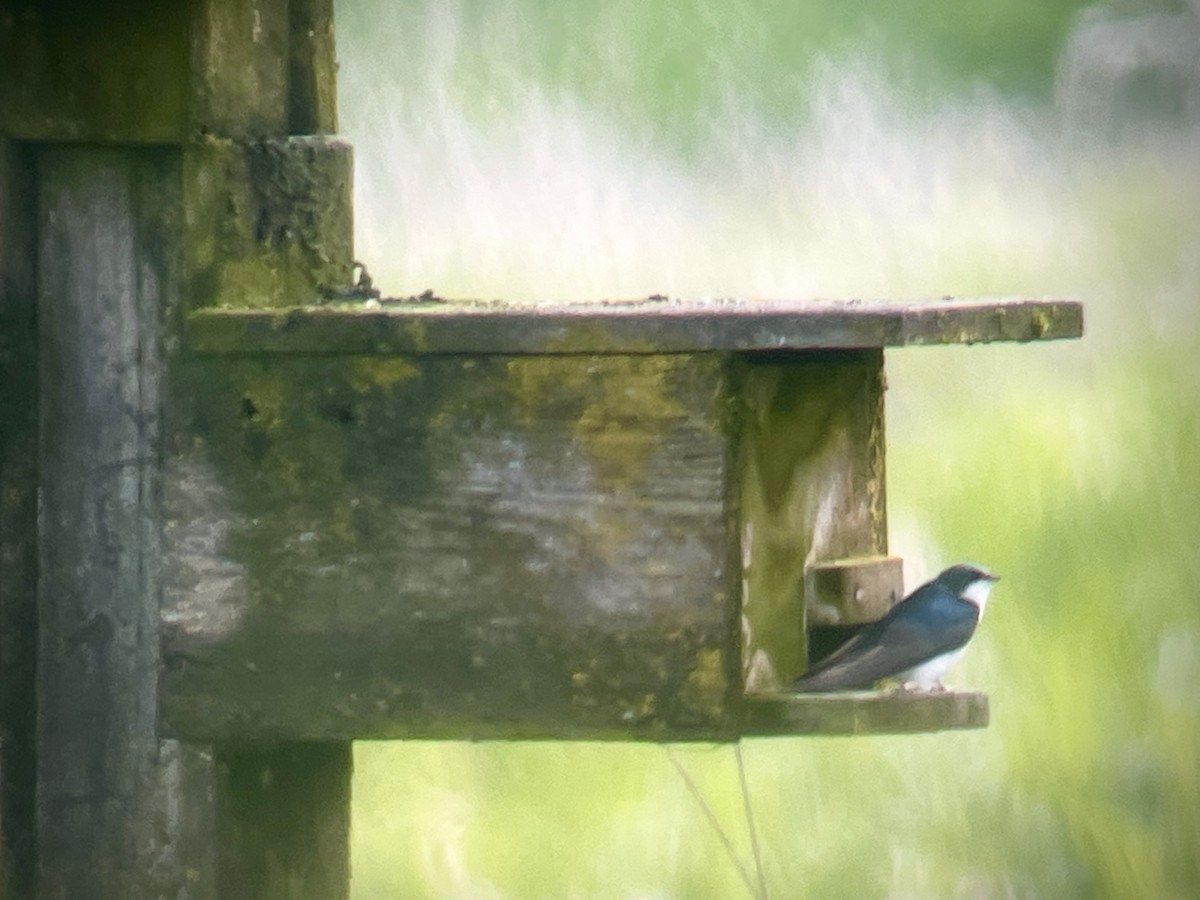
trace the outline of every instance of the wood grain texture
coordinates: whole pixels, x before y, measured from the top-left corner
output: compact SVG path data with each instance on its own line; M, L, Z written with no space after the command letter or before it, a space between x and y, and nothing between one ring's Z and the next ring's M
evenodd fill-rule
M168 151L132 154L110 148L48 149L39 154L38 298L40 425L38 480L40 486L38 692L38 837L40 898L134 898L160 895L152 876L161 846L156 800L160 781L156 712L160 531L157 506L160 311L177 291L175 264L178 157Z
M625 738L732 734L730 702L736 697L736 566L726 503L728 464L724 360L715 356L654 357L222 360L219 366L198 360L172 389L181 417L173 422L166 483L168 580L164 611L163 718L169 732L194 739L585 736Z
M146 143L179 143L199 134L246 141L282 137L290 133L329 133L336 129L332 4L327 0L124 0L116 4L98 4L80 0L0 0L0 132L23 140Z
M375 354L490 353L511 354L564 353L668 353L876 348L934 344L1048 340L1080 337L1084 325L1079 302L1012 299L973 301L942 300L908 304L843 301L820 301L652 300L598 304L544 304L535 306L469 302L387 303L374 310L361 305L309 306L264 310L253 291L231 286L216 293L210 302L229 308L197 310L188 321L187 341L196 352L208 354ZM292 303L312 303L318 295L296 292L286 299Z

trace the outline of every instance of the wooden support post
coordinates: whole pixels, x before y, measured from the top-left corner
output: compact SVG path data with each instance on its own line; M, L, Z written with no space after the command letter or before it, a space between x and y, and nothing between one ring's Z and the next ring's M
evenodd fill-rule
M153 789L158 751L156 705L160 532L157 509L160 310L176 291L173 191L179 177L177 153L81 148L44 150L39 159L38 303L40 426L38 477L41 499L39 531L38 760L39 897L48 898L90 897L99 900L156 896L149 879L155 853Z
M0 898L15 900L32 896L34 882L35 704L34 700L37 569L37 391L35 238L36 208L32 154L23 146L0 137Z
M218 769L217 822L221 898L257 898L261 900L342 900L349 895L349 858L348 854L351 746L345 742L287 743L271 747L229 747L220 755Z
M190 306L207 306L230 290L256 304L279 305L297 294L316 298L349 283L352 257L351 156L348 146L331 141L283 138L287 135L326 134L336 129L335 69L331 0L258 0L238 6L223 0L200 0L204 29L195 51L204 54L197 89L210 115L207 139L185 143L183 163L185 302ZM348 896L350 793L352 746L350 742L254 744L234 739L212 748L216 772L214 832L218 896L224 900L335 900ZM266 41L229 54L230 43L213 35L242 36L252 33L239 24L240 15L270 23ZM173 374L167 403L173 415L185 405L195 383ZM266 78L247 77L246 52ZM193 534L206 523L184 519L175 524ZM178 531L168 527L168 542L177 547ZM185 602L197 599L186 587Z
M336 127L332 0L191 0L162 9L150 0L99 8L79 0L47 5L34 0L0 0L0 454L0 880L0 898L214 898L222 883L229 898L343 896L347 890L350 744L282 746L262 753L159 741L157 685L163 527L160 498L160 408L171 411L169 370L182 338L177 311L184 278L189 302L211 303L216 295L192 263L206 252L215 271L243 256L259 262L257 285L342 286L335 268L350 276L349 149L288 151L288 134L327 133ZM249 171L252 205L221 209L225 222L190 216L188 166L206 140ZM276 161L332 215L296 210L313 228L274 227L292 206L268 206ZM240 771L283 771L269 797L288 813L259 812L248 841L248 807L229 793ZM256 851L265 859L320 860L308 887L280 889L277 878L254 876ZM229 233L252 236L245 245L218 244ZM302 808L311 828L295 828L293 814ZM235 867L218 879L218 861Z

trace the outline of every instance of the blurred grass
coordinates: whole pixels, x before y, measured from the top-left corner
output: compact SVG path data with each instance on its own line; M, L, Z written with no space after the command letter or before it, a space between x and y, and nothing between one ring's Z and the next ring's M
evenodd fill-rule
M991 693L994 722L987 731L901 738L757 740L744 747L771 896L826 898L1190 897L1200 895L1200 216L1200 123L1167 119L1074 132L1051 102L1053 71L1080 3L561 3L505 2L340 4L341 114L357 154L359 251L389 291L520 297L663 293L788 295L1061 294L1087 301L1088 336L1076 344L905 350L889 353L889 482L892 550L906 557L910 584L955 559L975 559L1004 575L977 640L952 680ZM401 897L731 897L746 891L662 748L591 744L485 745L417 743L357 747L353 843L355 900ZM684 748L678 754L749 861L749 851L729 748ZM1126 15L1182 7L1129 1Z

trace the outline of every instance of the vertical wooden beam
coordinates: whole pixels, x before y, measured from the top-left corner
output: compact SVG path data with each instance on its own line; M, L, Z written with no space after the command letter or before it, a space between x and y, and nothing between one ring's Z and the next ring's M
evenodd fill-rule
M190 296L203 304L222 291L218 273L238 268L242 282L254 282L243 294L248 302L274 287L291 286L285 292L293 303L297 291L318 293L314 285L348 282L351 234L348 148L316 145L302 158L282 143L237 144L239 138L332 133L337 127L332 0L202 0L193 59L196 76L194 119L211 140L187 147L184 166L185 250ZM333 900L349 895L350 742L322 744L283 744L273 747L217 746L213 749L217 775L215 832L219 896L252 900ZM252 202L205 206L204 198L237 185L250 187ZM267 208L306 214L308 226L263 228L272 221ZM250 257L260 262L257 280L247 277ZM269 205L269 191L288 194L276 208ZM234 176L245 161L250 179L243 183ZM281 245L277 235L285 233L301 248ZM250 241L231 240L230 235L257 235ZM311 194L293 197L294 184ZM219 170L225 177L206 177ZM204 218L216 209L216 220Z
M238 143L247 159L266 158L271 148L246 143L336 128L331 0L191 0L161 10L150 0L98 11L81 0L46 5L34 0L0 0L0 463L0 879L0 897L215 897L218 833L214 771L223 751L158 741L156 721L161 524L158 498L161 347L179 346L175 312L183 230L203 231L180 221L183 189L179 146L135 148L141 142L184 142L203 135ZM301 751L285 784L336 828L348 819L348 791L310 792ZM345 843L279 831L272 836L296 858L339 852L342 892L347 884ZM311 760L313 782L337 769L348 785L350 744L336 758ZM108 148L44 145L35 153L5 141L6 133L37 141L110 141Z
M334 133L337 129L336 91L336 63L333 18L333 0L289 0L288 133L294 135L321 135Z
M349 149L314 143L305 156L302 144L274 140L289 135L326 134L336 130L336 95L332 0L197 0L192 55L193 87L192 124L206 139L186 146L183 178L184 256L191 302L208 303L224 291L223 276L237 270L239 294L249 303L270 302L278 291L295 303L297 292L316 295L318 285L339 287L350 279ZM349 885L348 837L351 743L285 744L270 748L217 746L212 751L217 774L215 836L220 896L229 900L345 898ZM294 228L288 215L306 219ZM236 194L246 202L227 202Z
M18 143L0 137L0 897L11 900L33 896L35 861L35 705L37 558L37 414L36 277L35 273L36 195L32 154Z
M808 609L817 599L809 596L804 572L812 564L840 558L879 555L886 552L883 393L883 351L876 349L747 356L744 377L745 417L740 450L740 504L743 575L743 667L747 692L779 691L807 667L806 641Z
M229 747L218 757L217 820L219 840L220 897L262 900L344 900L349 894L349 810L352 757L349 742L287 743L272 747Z
M288 0L193 0L192 38L190 56L191 81L190 128L195 133L233 139L247 139L284 136L287 132L289 57Z
M39 896L48 899L84 897L117 900L158 896L151 877L160 843L155 813L159 747L156 730L160 532L157 491L161 311L176 292L178 153L81 147L43 150L39 159L38 307L40 431L38 461L41 507L39 535L38 792Z

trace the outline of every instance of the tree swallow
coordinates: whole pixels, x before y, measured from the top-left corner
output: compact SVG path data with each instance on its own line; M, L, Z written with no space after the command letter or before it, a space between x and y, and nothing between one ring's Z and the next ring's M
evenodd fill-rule
M894 606L880 619L865 626L852 638L794 682L792 687L798 692L828 692L871 688L878 681L888 678L899 679L904 686L924 690L945 690L940 680L946 670L962 655L982 616L991 587L998 577L975 565L959 564L947 569Z

